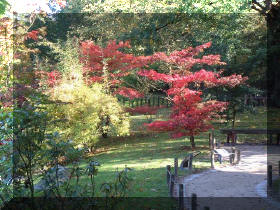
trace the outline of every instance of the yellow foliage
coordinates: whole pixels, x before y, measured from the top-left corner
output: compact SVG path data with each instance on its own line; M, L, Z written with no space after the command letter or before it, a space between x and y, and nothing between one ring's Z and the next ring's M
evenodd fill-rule
M130 124L128 116L118 102L116 98L104 92L104 88L99 84L95 84L90 87L85 84L80 77L74 77L77 78L73 80L63 79L61 83L53 88L49 92L52 100L57 101L55 105L51 106L49 112L55 120L63 120L55 125L54 125L53 129L57 128L69 138L78 144L87 144L91 146L100 139L100 137L103 133L107 133L109 135L119 136L128 135Z

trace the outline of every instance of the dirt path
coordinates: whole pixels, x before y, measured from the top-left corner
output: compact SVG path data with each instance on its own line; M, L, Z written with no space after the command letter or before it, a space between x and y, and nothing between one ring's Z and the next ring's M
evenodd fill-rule
M212 203L215 198L223 199L221 203L221 209L225 209L224 202L228 198L233 203L227 207L236 207L234 208L225 208L228 209L244 209L237 206L242 203L239 197L246 197L245 204L249 205L251 200L252 207L256 206L266 209L272 209L271 207L267 207L267 202L261 197L267 197L266 191L267 153L266 145L252 146L239 145L235 147L241 150L241 160L239 164L234 166L221 166L217 161L214 170L210 170L200 174L196 174L186 177L182 181L184 185L184 197L191 197L192 193L196 194L198 198L198 203L204 203L206 205L211 206L210 201L212 197ZM220 209L216 204L214 209ZM175 189L175 194L179 191ZM231 203L227 201L226 203Z
M186 185L186 192L185 196L187 197L191 196L192 193L196 193L198 197L260 197L256 191L256 186L260 183L266 180L267 161L267 157L266 146L237 146L241 152L241 160L239 164L235 166L228 166L222 167L217 161L215 166L215 170L211 170L198 175L194 177L186 177L183 181Z

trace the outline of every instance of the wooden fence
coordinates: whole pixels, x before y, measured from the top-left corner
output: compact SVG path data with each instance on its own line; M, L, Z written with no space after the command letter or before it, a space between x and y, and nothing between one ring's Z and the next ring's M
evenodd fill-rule
M132 108L135 107L146 105L151 106L159 106L163 105L169 107L173 106L172 105L172 101L166 98L168 97L165 96L154 95L152 96L146 97L133 99L131 100L127 98L118 96L118 101L122 102L124 104L122 105L127 105ZM251 96L245 95L244 98L244 103L245 105L260 106L266 106L267 104L267 97L263 96L255 96L249 95Z
M197 209L197 195L193 193L190 200L186 197L183 195L187 194L184 192L186 189L184 185L185 184L179 183L178 170L179 169L178 162L178 157L174 158L174 169L172 174L172 169L171 165L167 165L166 168L166 179L168 188L169 196L178 200L178 205L180 210L188 209L195 210ZM211 151L211 157L210 159L211 163L211 167L214 168L214 150L218 144L216 144L214 136L214 132L210 132L212 133L209 133L209 148ZM231 164L238 164L240 161L240 150L238 149L232 149L231 153L235 155L234 156L233 159L230 159ZM189 157L184 159L183 161L185 160L189 161L188 164L188 169L192 174L192 163L193 159L196 155L191 154ZM179 191L176 196L174 192L175 186L178 186ZM205 205L204 209L210 209L210 207L206 206ZM280 160L279 162L279 168L280 166ZM279 176L280 174L280 168L279 170ZM188 206L188 208L185 207Z
M166 98L168 97L162 96L158 96L154 95L156 96L145 97L141 98L137 98L130 100L128 98L122 97L118 97L118 101L122 102L123 105L128 105L128 106L133 108L134 107L142 106L146 105L155 107L156 106L161 106L163 105L167 107L171 107L172 106L172 102L171 101Z
M275 183L275 179L276 180L280 179L280 161L278 161L278 177L273 177L273 169L272 165L268 165L267 172L267 194L268 196L272 196L273 192L273 188ZM279 188L278 190L280 190ZM279 195L279 192L278 193Z

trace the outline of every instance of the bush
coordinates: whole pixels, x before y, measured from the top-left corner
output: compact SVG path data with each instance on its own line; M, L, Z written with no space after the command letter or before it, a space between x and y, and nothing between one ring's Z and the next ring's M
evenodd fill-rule
M101 84L95 84L89 88L82 80L67 80L65 79L52 89L51 94L51 99L57 102L50 107L49 111L57 123L54 124L54 129L58 129L64 134L67 139L71 139L78 145L86 145L92 147L98 140L101 136L106 137L109 135L114 136L121 136L129 134L129 124L130 126L128 115L123 109L115 97L105 93Z

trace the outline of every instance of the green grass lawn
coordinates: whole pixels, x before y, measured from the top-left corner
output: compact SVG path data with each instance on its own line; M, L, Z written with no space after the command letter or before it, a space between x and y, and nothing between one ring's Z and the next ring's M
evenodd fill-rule
M192 152L188 137L177 139L171 139L168 134L156 134L138 135L143 132L142 124L151 120L165 118L169 110L164 110L156 116L152 116L148 117L140 115L131 117L133 135L129 137L103 139L99 144L97 148L97 152L92 156L102 164L96 177L97 188L102 183L114 180L116 170L122 170L125 166L134 169L128 173L133 180L127 196L134 197L164 197L168 196L168 190L166 182L166 165L170 165L173 167L175 157L179 157L179 163L188 153ZM196 147L195 151L201 151L200 155L194 159L194 174L210 167L210 162L208 144L208 132L195 137ZM237 117L236 127L257 128L266 128L266 110L262 107L256 108L256 113L241 113ZM216 125L215 136L218 141L226 141L226 136L219 133L218 128L230 127L230 124L220 123ZM240 135L239 141L250 140L250 141L265 140L266 136L256 135ZM188 175L188 171L179 171L179 175ZM88 182L89 180L86 176L82 176L82 182ZM86 159L82 165L86 167ZM97 196L103 196L100 192Z
M177 139L171 139L168 134L162 134L148 133L143 130L143 122L149 122L156 119L165 119L170 110L166 109L161 111L155 116L142 116L144 115L131 116L131 125L132 135L128 137L119 137L103 139L96 146L96 152L88 157L93 158L101 163L98 173L95 179L97 184L98 189L102 183L113 181L116 175L116 170L122 170L126 166L133 169L129 173L132 180L128 195L130 197L168 197L168 190L166 182L166 166L171 165L173 170L174 162L174 158L178 157L180 163L184 157L191 152L199 151L202 153L194 159L193 166L194 168L193 173L197 173L210 167L210 160L208 144L209 132L207 132L195 137L196 149L192 151L188 137ZM267 111L262 107L258 107L255 113L242 113L237 116L236 127L243 128L266 128L267 122ZM245 141L257 142L266 140L266 135L239 135L238 142ZM219 128L226 128L232 125L220 122L215 124L215 129L214 133L217 141L226 142L226 135L220 134ZM84 175L80 178L83 184L90 183L88 176ZM179 175L184 176L189 175L189 171L183 171L179 170ZM82 161L82 167L86 166L88 161L86 159ZM275 113L271 115L276 119L280 119ZM105 196L99 192L97 192L96 196Z
M99 183L107 182L113 178L116 169L122 169L126 166L133 169L130 173L130 175L133 179L131 188L129 191L129 196L136 197L163 197L168 196L166 181L166 165L173 165L175 156L179 158L179 162L190 152L192 152L187 139L186 140L180 139L174 140L165 134L146 137L136 137L124 139L110 143L111 146L106 149L107 151L94 156L102 165L99 170L99 174L95 180ZM205 138L201 137L196 139L198 148L202 153L199 161L194 160L194 167L199 169L206 168L210 166L208 155L207 142Z

